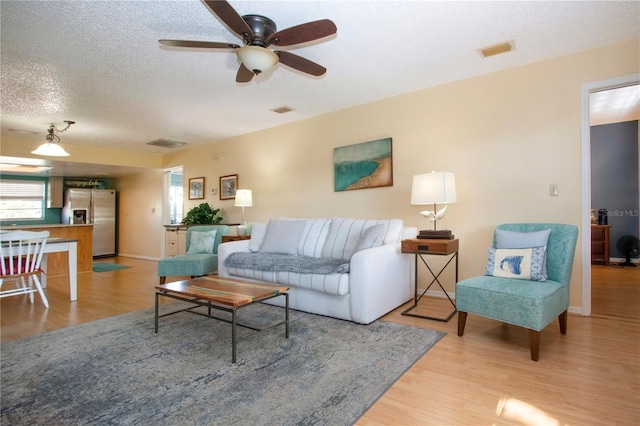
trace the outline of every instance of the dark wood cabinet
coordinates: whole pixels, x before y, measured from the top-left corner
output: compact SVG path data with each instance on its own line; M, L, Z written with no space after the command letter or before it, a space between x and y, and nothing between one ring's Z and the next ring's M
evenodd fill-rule
M603 264L608 266L610 263L610 225L591 225L591 264Z
M241 236L235 235L226 235L222 236L222 243L229 242L244 240L246 240L252 238L248 235Z

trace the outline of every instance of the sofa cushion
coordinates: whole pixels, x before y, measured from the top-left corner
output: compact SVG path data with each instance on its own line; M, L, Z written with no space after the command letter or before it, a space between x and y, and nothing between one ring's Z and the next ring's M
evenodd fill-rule
M543 269L546 247L542 247L519 249L497 249L492 246L489 250L489 258L487 264L485 275L490 276L538 281L545 281L546 277L543 274Z
M271 219L267 227L264 238L260 247L260 252L265 253L297 254L299 241L306 226L306 221L302 220L277 220Z
M194 231L190 233L190 241L189 248L186 254L205 254L214 252L216 230L210 231Z
M384 224L377 224L377 225L370 227L363 233L355 247L353 253L354 254L362 250L382 245L384 236L385 228Z
M349 285L350 273L316 274L303 274L291 272L277 272L277 282L280 284L298 288L303 288L331 295L345 295L349 293Z
M381 222L386 222L386 230L383 244L389 244L399 242L401 241L404 229L404 224L402 220L398 219L388 219L390 220L380 221Z
M310 219L281 217L280 220L303 220L307 223L299 241L297 254L313 257L321 257L323 248L325 243L329 228L330 223L330 219L324 218ZM250 241L249 250L253 252L258 252L263 241L267 225L263 223L254 223Z
M253 222L252 227L251 236L249 244L249 250L252 252L259 252L267 228L267 224L263 223Z
M306 225L298 245L298 254L313 257L321 257L323 248L328 234L331 221L327 218L319 218L317 219L306 219Z
M336 258L350 259L358 242L363 234L367 229L376 225L381 224L385 227L384 245L400 241L402 233L402 220L397 219L387 220L368 220L350 219L338 217L334 217L331 221L327 238L324 247L322 256Z
M257 280L270 283L278 283L277 278L277 272L269 271L264 271L231 267L226 267L228 272L230 276L234 276Z
M551 229L545 229L540 231L526 232L519 232L500 229L495 229L495 247L498 249L518 249L523 248L546 247L548 242L551 231ZM544 280L546 280L548 276L546 262L546 252L545 255L542 267L542 275Z
M191 242L191 234L195 232L205 232L216 231L215 238L215 242L213 248L213 253L216 255L219 244L221 244L222 236L228 235L229 226L225 225L195 225L188 227L186 235L186 251L188 252L190 248Z
M551 233L551 229L533 232L518 232L499 229L495 229L495 239L496 243L495 247L499 249L514 249L529 248L547 246L550 233Z

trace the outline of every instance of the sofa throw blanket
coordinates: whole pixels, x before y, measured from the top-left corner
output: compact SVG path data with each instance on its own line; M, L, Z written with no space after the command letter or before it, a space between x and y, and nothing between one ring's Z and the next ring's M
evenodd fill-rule
M304 274L318 274L349 273L349 262L343 259L323 258L319 258L296 255L268 253L237 252L229 255L224 262L224 266L230 268L248 269L272 272L290 272Z

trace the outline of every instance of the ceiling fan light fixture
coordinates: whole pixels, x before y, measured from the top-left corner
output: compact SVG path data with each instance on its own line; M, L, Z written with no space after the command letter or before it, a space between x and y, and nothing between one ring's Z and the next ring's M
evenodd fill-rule
M257 74L266 71L275 65L279 60L278 55L269 49L257 46L245 46L237 50L237 55L247 69Z

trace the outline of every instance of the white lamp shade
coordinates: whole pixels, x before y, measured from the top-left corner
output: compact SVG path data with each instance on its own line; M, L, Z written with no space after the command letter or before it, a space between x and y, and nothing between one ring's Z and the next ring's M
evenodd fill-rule
M240 59L246 68L255 73L263 72L269 69L277 63L279 59L278 55L269 49L257 46L245 46L237 50L237 55Z
M59 144L55 143L46 143L41 145L35 150L31 152L32 154L46 156L58 156L58 157L71 155L65 151Z
M450 172L432 172L427 174L415 175L413 179L411 199L411 204L415 205L438 204L444 204L455 203L457 200L456 195L455 180L454 173Z
M252 206L252 192L251 190L243 189L239 189L236 191L235 206L242 207L248 207Z

